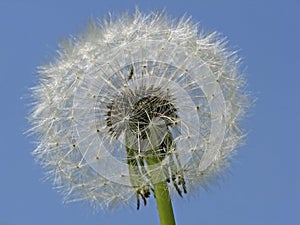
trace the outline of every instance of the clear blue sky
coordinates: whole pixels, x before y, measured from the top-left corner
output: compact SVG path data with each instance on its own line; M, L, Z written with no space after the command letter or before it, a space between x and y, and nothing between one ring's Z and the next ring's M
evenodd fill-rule
M34 84L37 66L46 62L54 56L58 41L82 30L90 18L102 17L109 12L133 11L135 6L139 6L141 11L148 12L152 10L165 8L171 16L192 15L194 21L200 21L200 26L207 31L220 31L229 38L231 47L240 49L240 54L243 58L250 89L258 100L244 124L249 133L247 137L247 145L240 148L229 173L225 175L219 186L213 186L208 192L203 190L191 197L174 200L177 224L201 225L295 225L300 224L300 143L300 71L300 0L277 1L249 0L192 0L177 1L171 0L135 1L98 0L92 1L32 1L0 0L0 6L0 128L0 225L83 225L129 224L134 225L142 224L149 225L158 224L155 201L151 200L149 206L143 207L138 211L126 208L113 213L101 212L93 214L86 204L62 204L62 198L51 186L51 182L42 182L43 172L40 166L35 163L31 155L34 145L31 139L22 134L30 127L25 118L28 110L26 97L29 87Z

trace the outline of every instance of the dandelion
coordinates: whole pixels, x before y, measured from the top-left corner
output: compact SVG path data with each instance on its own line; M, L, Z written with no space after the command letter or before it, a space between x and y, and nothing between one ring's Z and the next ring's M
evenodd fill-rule
M181 196L188 193L194 187L205 186L210 179L216 176L226 167L234 149L242 143L243 133L238 125L248 105L247 96L244 90L244 81L239 72L239 59L234 52L230 52L225 49L226 42L216 33L206 34L198 31L197 25L192 23L190 17L172 21L163 13L142 14L137 10L134 15L126 14L97 23L92 23L86 32L61 44L57 60L39 68L39 83L32 91L34 103L30 116L32 127L31 131L39 137L38 145L33 153L45 169L56 187L63 193L65 201L87 201L97 208L113 208L135 202L138 210L142 202L145 206L150 195L155 197L160 215L161 224L175 224L170 197L170 193L174 192Z

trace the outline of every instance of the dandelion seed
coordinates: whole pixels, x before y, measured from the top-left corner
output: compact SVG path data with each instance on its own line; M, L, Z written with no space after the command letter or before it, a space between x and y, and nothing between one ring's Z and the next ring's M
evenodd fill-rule
M158 193L156 189L162 188L159 184L164 184L168 191L177 193L181 197L198 184L205 186L209 178L216 175L225 168L234 149L241 144L243 135L238 122L243 116L248 105L247 96L243 91L244 81L239 73L239 60L235 55L225 49L225 40L219 39L216 33L209 34L199 33L196 25L188 18L177 20L171 20L161 13L142 14L138 11L132 16L127 14L105 21L100 24L92 24L87 32L61 46L57 60L39 68L39 83L33 90L34 106L30 115L30 120L33 126L32 131L39 136L39 144L34 151L34 155L46 169L54 181L54 186L63 192L66 201L89 201L94 207L113 208L136 201L138 209L142 202L145 206L149 197Z

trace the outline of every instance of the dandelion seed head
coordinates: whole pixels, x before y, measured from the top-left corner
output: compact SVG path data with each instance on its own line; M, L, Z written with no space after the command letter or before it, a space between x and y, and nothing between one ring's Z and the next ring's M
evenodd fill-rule
M61 44L56 60L39 68L39 84L31 90L34 102L30 117L32 127L31 131L37 135L39 143L33 153L36 158L45 168L55 187L63 193L66 201L89 201L94 207L111 208L128 204L135 196L137 190L142 187L141 191L147 193L149 182L146 171L153 169L150 165L144 166L142 159L149 154L157 154L161 161L160 170L164 175L160 179L173 180L175 186L169 188L176 192L177 185L183 185L185 179L187 187L200 183L205 186L211 177L215 176L225 168L233 152L243 142L243 133L239 124L248 106L247 96L244 90L245 82L240 73L239 60L235 53L226 50L226 41L220 39L217 33L206 34L198 31L198 27L188 17L173 21L163 13L152 13L148 15L136 11L134 15L126 14L97 23L92 23L85 33L77 37L73 37ZM130 160L142 176L133 179L128 164ZM169 137L173 140L171 144L167 141ZM133 154L131 159L129 153Z

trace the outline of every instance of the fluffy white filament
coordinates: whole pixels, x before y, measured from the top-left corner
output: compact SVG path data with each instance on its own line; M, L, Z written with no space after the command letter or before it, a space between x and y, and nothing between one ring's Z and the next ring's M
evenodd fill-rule
M182 173L188 190L196 184L204 185L209 178L216 175L227 166L227 162L233 151L242 141L243 134L238 125L248 104L247 97L244 91L244 81L239 73L239 61L235 54L226 50L224 40L219 40L217 33L205 34L198 31L198 27L186 18L171 20L162 13L154 13L145 16L138 11L133 15L125 14L119 17L103 21L99 24L91 24L88 30L78 37L70 39L62 44L57 60L39 68L39 82L32 92L34 103L30 116L33 131L38 137L39 143L33 154L45 168L59 190L63 192L66 201L86 200L96 207L107 208L123 205L133 200L137 189L131 184L126 159L126 145L139 150L141 155L155 145L160 145L168 131L172 134L176 148L172 154L164 159L162 163L169 172L174 164ZM151 138L140 140L125 136L130 134L129 123L135 103L150 96L158 96L176 108L176 117L163 116L159 119L155 117L147 126ZM176 189L170 185L171 192Z

